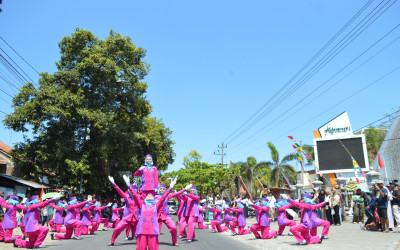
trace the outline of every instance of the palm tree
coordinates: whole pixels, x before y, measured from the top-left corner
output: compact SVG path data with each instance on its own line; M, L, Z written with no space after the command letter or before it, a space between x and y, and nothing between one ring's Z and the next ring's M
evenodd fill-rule
M274 167L275 166L272 170L272 183L277 187L281 186L279 185L285 183L283 179L280 175L281 175L282 172L289 180L294 181L297 179L297 173L294 168L290 165L288 163L296 159L297 159L297 155L293 153L289 154L284 157L280 163L279 154L277 150L274 145L270 142L268 142L267 145L269 148L271 152L271 156L273 163Z
M235 164L237 168L238 167L240 175L243 177L244 181L247 181L248 184L247 187L249 190L250 194L254 196L254 187L257 187L258 183L252 179L255 176L260 179L261 182L265 184L266 182L269 186L269 179L271 175L271 169L270 164L272 163L266 162L261 162L257 163L257 160L253 157L248 157L246 161L247 162L239 162Z

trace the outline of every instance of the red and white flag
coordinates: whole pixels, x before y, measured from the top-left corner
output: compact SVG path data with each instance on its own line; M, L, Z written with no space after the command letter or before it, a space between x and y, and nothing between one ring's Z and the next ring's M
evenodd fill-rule
M380 168L384 168L384 164L381 158L380 154L378 154L378 160L379 166Z

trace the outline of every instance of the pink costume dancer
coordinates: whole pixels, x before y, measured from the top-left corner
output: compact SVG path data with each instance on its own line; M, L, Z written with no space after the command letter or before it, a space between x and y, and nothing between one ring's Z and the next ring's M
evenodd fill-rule
M115 228L118 224L120 220L119 215L120 211L124 210L121 208L116 207L118 206L117 203L114 203L112 207L112 216L111 220L112 224L110 225L109 223L108 227L111 228Z
M224 215L224 219L225 225L226 227L230 227L231 220L232 221L236 219L236 217L232 217L230 214L230 211L227 209L230 208L225 206L223 207Z
M179 209L178 209L177 213L179 229L179 236L177 237L182 238L187 236L187 235L185 227L186 227L186 223L185 216L187 208L187 200L186 202L183 198L183 196L178 196L177 198L180 203Z
M269 208L268 206L268 202L267 200L263 198L259 206L257 205L253 205L254 209L257 211L259 211L257 217L258 215L257 223L251 226L251 230L256 238L259 239L270 239L276 237L277 232L274 230L269 231L270 227L270 221L268 217ZM258 231L261 231L261 237L258 232Z
M201 229L207 229L208 227L208 225L203 225L204 220L203 215L204 210L205 212L205 206L203 206L203 207L199 205L198 207L199 213L198 222L197 220L198 224L198 228Z
M153 166L153 161L152 157L149 153L145 158L145 166L141 166L134 174L134 176L141 176L141 186L139 190L140 190L143 196L144 199L150 191L154 197L155 193L155 189L159 186L158 175L158 170L156 166Z
M94 216L93 220L92 221L92 229L90 232L90 234L92 234L96 231L98 230L101 220L101 211L105 209L111 205L112 204L105 205L107 206L100 207L100 203L101 202L97 201L93 210ZM108 224L108 220L107 218L105 222Z
M80 213L80 208L84 207L88 202L82 202L78 204L77 203L77 198L75 197L71 197L68 202L67 211L66 215L64 219L64 224L66 228L66 230L65 234L51 234L52 240L58 240L69 239L73 236L72 235L75 228L75 233L73 239L75 239L79 240L82 232L83 226L83 222L79 220L76 219L78 215L76 215L79 210Z
M92 202L88 202L82 209L82 220L81 220L83 224L82 229L82 235L87 235L90 231L91 235L94 231L93 228L92 219L91 221L92 213L93 208L94 210L94 205ZM89 226L92 226L90 229Z
M222 213L221 206L219 203L216 208L210 208L209 210L214 213L214 216L212 222L211 220L211 224L212 232L215 233L218 231L219 232L223 232L228 230L229 229L225 226L221 226L222 223L221 214Z
M55 218L54 219L49 221L49 223L51 231L62 233L67 231L64 229L62 229L63 219L64 208L66 207L66 203L63 201L59 201L59 202L58 206L55 205L51 203L50 206L56 210Z
M196 186L192 186L189 193L182 197L187 203L187 207L185 215L185 219L186 223L188 226L188 233L187 242L192 242L195 237L195 224L197 221L199 214L198 207L198 203L200 199L200 198L197 194L197 188Z
M318 227L322 226L323 228L321 235L323 239L328 239L328 235L330 227L330 222L322 219L316 216L315 212L314 211L313 219L317 222L313 228L310 231L311 236L316 236L317 234L317 227ZM321 223L318 225L316 224Z
M154 196L150 193L148 193L144 200L130 187L134 199L140 209L140 216L136 232L137 238L137 250L147 250L145 249L154 250L159 250L159 243L158 239L159 231L158 219L157 218L158 210L162 209L163 204L165 200L169 195L172 189L176 182L176 177L171 183L170 187L156 202ZM129 179L126 180L124 175L124 178L129 187Z
M308 194L303 194L304 202L305 203L301 203L291 199L289 201L292 205L300 209L302 209L301 214L301 224L290 227L290 231L297 240L299 245L313 244L317 243L321 243L323 238L322 236L311 236L309 232L313 227L319 225L319 223L313 219L312 213L314 215L314 210L325 205L326 202L319 203L318 205L312 205L312 197ZM287 195L282 194L282 199L288 199Z
M177 242L177 228L174 222L171 217L170 213L168 209L168 200L178 196L184 193L186 189L186 188L182 190L181 191L170 194L168 196L164 201L162 205L161 209L158 210L158 216L159 232L161 232L162 224L163 223L166 225L171 235L172 239L172 245L178 245ZM164 194L166 188L166 184L161 184L158 193L159 197ZM190 188L190 185L185 187Z
M278 214L278 220L279 230L277 235L280 236L281 236L286 226L287 226L291 227L296 225L296 222L292 220L287 219L286 214L286 209L290 208L293 205L291 204L290 204L283 206L283 201L282 199L278 199L277 201L276 199L275 207L277 208ZM289 232L288 236L292 236L293 234Z
M250 229L245 229L246 224L246 220L244 216L244 214L243 207L244 209L243 203L239 201L238 204L238 208L229 208L228 210L236 213L237 221L232 221L230 225L231 229L232 235L237 235L235 228L237 225L239 229L239 235L243 235L248 234L250 233Z
M17 196L12 195L8 197L8 201L7 202L2 198L0 196L0 206L4 207L6 210L3 221L0 225L0 241L4 241L6 243L11 243L13 238L14 239L22 239L22 236L12 236L13 232L13 231L17 226L17 222L16 215L17 209L22 209L25 207L23 206L18 204L19 200Z
M44 226L39 226L40 209L50 204L53 200L53 199L47 200L38 204L38 196L36 195L29 198L26 202L27 207L23 206L21 209L25 212L24 219L25 234L29 237L29 241L18 239L13 239L14 247L32 248L41 246L47 235L49 228ZM59 199L58 194L55 199Z
M129 192L127 193L123 192L115 183L113 177L109 176L109 179L113 186L121 197L124 198L125 202L125 206L122 219L114 229L113 232L109 245L114 245L116 239L120 234L122 231L128 228L132 228L133 233L133 235L136 230L136 228L138 221L137 215L138 211L138 207L133 198L131 198ZM132 190L138 187L134 186L129 188L133 189ZM126 233L129 234L129 231Z

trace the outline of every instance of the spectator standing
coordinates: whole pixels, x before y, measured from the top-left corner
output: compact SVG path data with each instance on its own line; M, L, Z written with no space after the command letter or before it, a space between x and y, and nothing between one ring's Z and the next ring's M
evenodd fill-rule
M382 227L381 231L389 233L389 227L387 210L388 206L388 192L387 188L385 188L382 180L378 180L377 183L374 187L372 191L373 196L377 197L378 203L378 212L380 220Z
M346 201L347 201L346 196L346 189L347 188L343 187L342 186L341 191L339 194L341 198L340 211L341 209L341 218L343 223L343 221L345 222L347 221L345 209L346 209L347 206L348 208Z
M326 203L325 208L326 220L330 222L331 226L333 224L333 220L331 212L331 194L330 190L326 190L325 193L326 193L325 197L325 201Z
M397 224L397 227L400 227L400 217L399 206L400 202L399 198L400 198L398 189L397 191L396 188L396 184L393 182L392 182L389 189L393 198L391 202L394 218Z
M41 226L45 226L43 225L47 222L48 212L48 206L46 206L42 208L41 213L42 217Z
M361 189L357 189L353 196L352 200L353 202L353 222L354 224L358 223L362 224L364 220L364 208L365 210L364 203L364 199L361 194Z
M337 189L334 189L333 192L333 194L331 198L331 210L332 208L334 212L333 219L334 225L340 226L341 225L340 216L340 197Z
M321 189L319 193L318 198L319 202L324 202L325 200L325 196L326 194L324 189ZM321 219L326 220L327 220L326 213L326 206L324 206L320 208L322 217L321 218Z
M274 196L273 197L272 192L269 192L267 198L269 205L269 215L272 221L275 221L275 204L276 200Z

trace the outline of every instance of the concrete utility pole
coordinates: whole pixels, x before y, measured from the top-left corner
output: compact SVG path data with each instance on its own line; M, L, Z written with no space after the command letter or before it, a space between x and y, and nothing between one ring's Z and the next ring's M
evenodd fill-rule
M219 153L214 152L214 155L221 155L221 165L225 164L222 162L224 162L223 159L225 154L226 156L226 153L224 153L224 148L227 148L226 144L225 147L223 142L222 141L222 146L217 145L219 146L217 147L222 149L221 150L221 154L218 148L218 152Z

